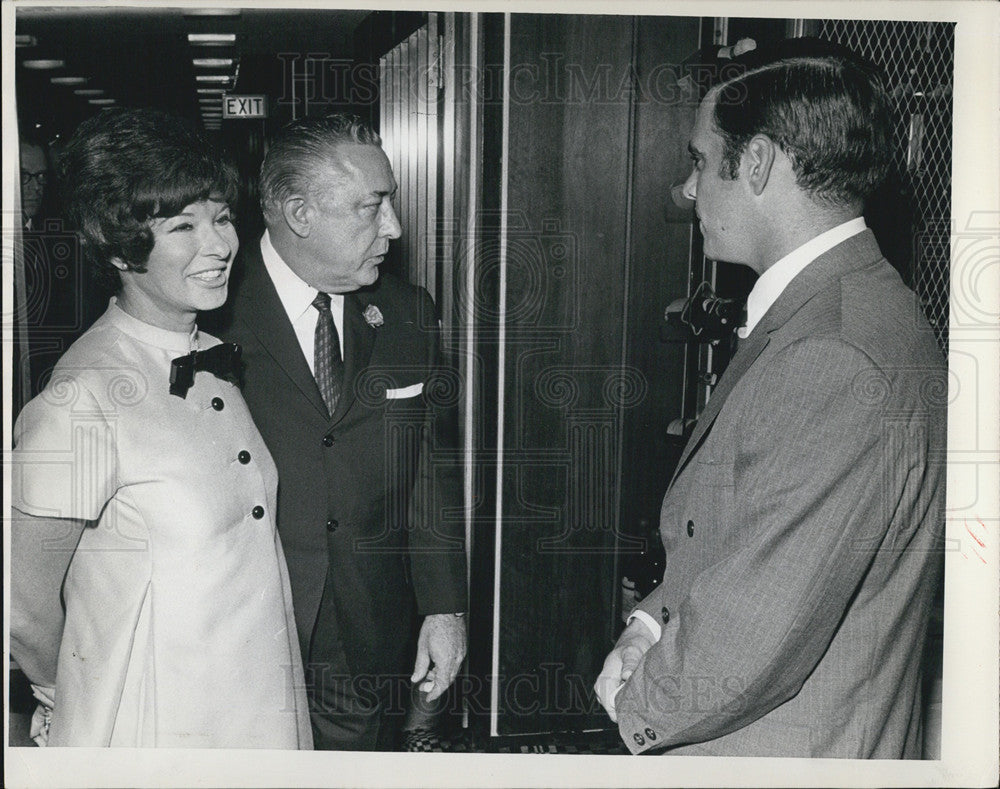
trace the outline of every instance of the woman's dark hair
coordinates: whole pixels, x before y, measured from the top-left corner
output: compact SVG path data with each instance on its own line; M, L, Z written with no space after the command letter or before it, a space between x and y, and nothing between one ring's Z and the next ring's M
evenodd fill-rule
M817 40L802 39L783 42L778 51L755 53L748 71L717 86L713 122L724 143L721 177L736 178L742 153L753 135L764 134L781 147L793 164L798 184L815 200L831 205L862 204L887 176L891 161L891 108L882 79L876 68L845 48Z
M120 286L118 272L111 259L121 259L130 270L143 271L155 241L149 224L152 219L177 215L185 206L211 198L233 204L238 194L238 177L234 168L209 141L179 118L152 109L115 109L102 111L81 124L63 149L58 162L67 218L80 233L82 245L100 280Z

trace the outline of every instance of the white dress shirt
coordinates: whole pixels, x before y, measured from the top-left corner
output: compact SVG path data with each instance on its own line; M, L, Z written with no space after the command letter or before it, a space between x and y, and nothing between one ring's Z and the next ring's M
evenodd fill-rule
M857 217L832 228L815 237L776 262L761 275L750 292L747 302L747 318L746 325L738 330L738 337L742 339L747 337L793 279L812 262L824 253L851 237L865 230L866 226L863 217Z
M311 373L315 374L314 363L315 331L319 313L312 303L318 292L295 274L274 248L266 230L260 242L262 256L265 268L273 283L283 307L290 321ZM330 293L330 308L338 334L342 360L344 357L344 294Z

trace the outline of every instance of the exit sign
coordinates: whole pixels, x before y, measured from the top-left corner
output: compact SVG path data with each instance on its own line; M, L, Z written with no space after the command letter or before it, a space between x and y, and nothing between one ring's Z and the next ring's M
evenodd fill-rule
M266 95L242 95L228 94L223 97L223 118L232 119L258 119L267 117L267 106Z

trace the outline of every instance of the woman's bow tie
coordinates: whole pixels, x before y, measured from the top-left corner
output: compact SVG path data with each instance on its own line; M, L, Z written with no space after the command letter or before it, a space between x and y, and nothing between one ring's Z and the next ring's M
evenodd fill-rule
M195 351L172 360L170 378L170 393L185 399L188 389L194 384L195 372L200 371L212 372L215 376L239 385L242 371L241 349L239 345L232 343L223 343L203 351Z

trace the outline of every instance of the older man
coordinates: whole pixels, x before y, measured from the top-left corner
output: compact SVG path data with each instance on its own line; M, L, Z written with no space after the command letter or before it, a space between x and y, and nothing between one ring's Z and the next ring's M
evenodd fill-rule
M761 275L750 295L738 350L696 426L663 502L660 533L667 553L663 583L639 605L607 661L595 688L632 752L662 749L678 754L898 758L921 755L921 659L933 593L939 578L943 516L946 378L945 363L916 301L883 256L861 216L864 202L887 173L891 129L886 93L875 71L849 54L817 43L815 52L802 45L774 54L710 91L700 106L689 147L694 166L684 191L695 202L707 257L748 265Z
M316 748L357 750L392 749L402 714L401 681L410 678L433 701L452 684L466 649L465 557L457 469L433 453L450 445L448 417L438 357L437 320L427 292L378 271L391 243L402 232L390 201L397 187L378 136L358 119L337 115L292 122L272 140L261 171L261 199L267 231L245 254L243 276L217 331L244 346L246 401L279 469L278 525L287 558L299 634L305 662ZM414 614L423 615L414 662L409 636Z

